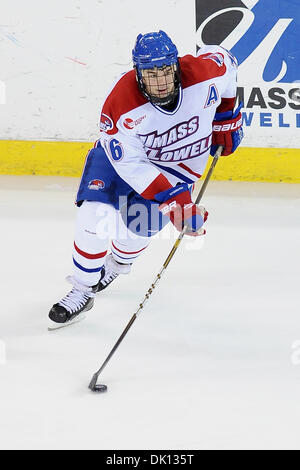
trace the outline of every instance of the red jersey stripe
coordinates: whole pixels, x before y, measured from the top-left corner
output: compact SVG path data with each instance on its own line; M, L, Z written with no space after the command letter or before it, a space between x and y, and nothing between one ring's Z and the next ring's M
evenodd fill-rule
M235 97L233 98L223 98L222 97L221 102L216 111L216 112L221 113L219 112L224 112L233 110L235 103L236 98Z
M179 166L191 174L197 177L197 178L201 178L201 175L196 173L197 172L192 171L189 167L188 168L185 164L181 163L177 166Z
M112 245L117 251L121 253L130 255L134 254L139 253L145 249L147 247L145 247L140 250L132 252L127 251L123 251L117 248L113 242L112 240Z
M104 257L106 255L107 251L95 254L93 254L87 253L83 251L78 248L75 242L74 243L74 247L77 252L82 256L88 259L98 259Z
M102 108L102 113L110 117L113 122L114 127L106 131L107 134L112 135L118 131L116 125L120 117L134 109L149 102L142 94L139 89L137 84L135 70L131 70L123 75L117 82L107 97ZM181 77L183 89L196 84L225 74L227 69L225 63L220 66L213 60L205 58L211 54L208 53L195 57L191 55L186 55L178 59L181 66Z
M216 77L223 76L226 72L227 69L225 63L220 67L215 61L210 59L204 58L210 55L209 54L205 54L202 56L195 57L191 55L186 55L178 60L181 67L181 71L182 87L183 89L201 82L212 79Z
M152 200L157 193L164 191L171 188L172 186L168 180L163 174L159 174L152 182L141 194L143 198Z
M102 112L111 118L114 124L114 128L105 132L110 135L115 134L117 131L116 124L120 117L130 111L149 102L142 94L139 89L137 84L135 70L131 70L123 75L116 84L107 98L103 106Z

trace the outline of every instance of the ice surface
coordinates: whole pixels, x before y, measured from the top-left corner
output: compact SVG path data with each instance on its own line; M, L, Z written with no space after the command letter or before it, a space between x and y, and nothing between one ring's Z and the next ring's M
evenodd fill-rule
M0 176L1 251L0 384L0 449L197 449L300 448L299 422L300 364L300 185L224 182L210 182L203 201L210 213L207 225L207 235L202 249L190 240L184 239L159 286L100 378L109 387L106 394L92 394L87 387L93 374L103 362L161 267L175 239L157 239L137 262L129 277L123 276L98 297L94 308L84 321L54 332L47 332L47 315L51 305L65 295L70 286L63 279L70 272L75 208L73 201L78 179L62 178Z

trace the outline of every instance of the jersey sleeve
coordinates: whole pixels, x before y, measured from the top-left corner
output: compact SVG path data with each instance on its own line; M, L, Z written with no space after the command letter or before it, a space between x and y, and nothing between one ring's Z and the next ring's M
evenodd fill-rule
M122 93L124 88L117 87L112 90L104 103L101 114L100 123L100 142L114 168L121 178L143 197L147 199L154 199L154 194L168 189L172 186L166 177L156 168L149 161L145 152L142 140L139 137L130 127L127 131L123 118L124 112L132 107L145 104L144 97L138 95L130 96L130 90L126 86L127 91L126 96ZM126 109L122 104L124 101Z
M228 73L227 87L221 96L221 104L217 107L217 112L224 112L233 110L236 101L237 85L237 74L238 64L236 59L231 53L231 52L221 47L220 48L222 52L223 50L225 62L227 67Z
M224 79L226 81L224 89L221 95L221 102L217 109L217 112L224 112L229 111L233 109L235 105L237 89L237 72L238 66L237 59L232 55L230 51L220 46L213 45L209 45L203 47L199 50L198 55L209 55L217 61L218 60L218 56L223 58L226 69L226 73Z

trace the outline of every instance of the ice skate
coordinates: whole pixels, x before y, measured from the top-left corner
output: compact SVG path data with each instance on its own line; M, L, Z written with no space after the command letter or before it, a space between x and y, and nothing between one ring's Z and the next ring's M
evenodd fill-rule
M94 304L95 293L98 286L89 287L82 284L69 275L66 280L71 283L73 287L70 292L57 303L53 305L49 313L49 321L48 330L54 330L72 324L85 318L84 313L91 309Z
M114 260L112 254L108 254L106 258L104 266L101 272L101 278L98 284L97 288L97 292L104 290L113 281L117 278L119 274L128 274L131 269L131 264L121 264Z

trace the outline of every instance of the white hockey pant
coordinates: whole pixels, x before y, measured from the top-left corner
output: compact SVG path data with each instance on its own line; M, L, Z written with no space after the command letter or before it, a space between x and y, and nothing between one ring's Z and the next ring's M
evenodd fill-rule
M119 263L130 264L134 262L143 252L150 242L149 238L135 235L127 228L122 219L119 212L111 206L100 202L92 201L84 201L78 209L75 228L75 235L73 251L73 275L76 280L87 286L93 286L97 284L100 279L101 271L105 261L106 253L110 250L114 259Z

